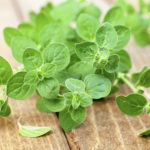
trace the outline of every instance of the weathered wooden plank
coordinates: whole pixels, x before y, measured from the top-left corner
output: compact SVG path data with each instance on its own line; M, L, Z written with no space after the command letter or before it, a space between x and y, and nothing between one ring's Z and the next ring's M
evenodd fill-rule
M58 120L56 114L48 114L39 112L35 107L35 103L37 98L36 94L35 96L33 96L27 100L23 101L16 101L12 99L9 100L10 105L12 109L12 113L10 117L6 118L0 118L0 150L53 150L55 149L60 150L67 150L69 149L65 136L58 123ZM2 33L2 29L6 26L17 26L18 23L24 20L19 20L24 18L20 15L17 15L17 13L21 13L23 14L22 10L18 12L17 8L16 3L14 5L14 1L6 0L5 1L1 0L0 1L0 33L0 41L1 56L5 57L11 64L13 68L19 64L13 59L10 49L5 45ZM41 126L49 126L52 128L52 132L43 137L35 138L26 138L19 135L17 124L17 120L20 116L22 117L21 122L21 123L26 125Z

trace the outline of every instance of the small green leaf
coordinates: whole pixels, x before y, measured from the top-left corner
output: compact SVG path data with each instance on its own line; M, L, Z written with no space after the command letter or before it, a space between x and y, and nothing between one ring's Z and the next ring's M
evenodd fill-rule
M59 93L59 83L57 79L53 78L48 78L50 79L44 79L44 80L39 82L37 86L37 90L40 95L41 96L48 99L50 98L51 99L56 98L58 93Z
M18 62L22 63L23 59L23 55L24 51L28 48L32 48L35 49L37 48L35 43L30 39L26 37L20 36L16 36L18 37L14 37L11 42L11 45L12 53L14 57Z
M3 117L8 117L10 115L11 111L11 110L8 104L8 98L7 100L3 101L5 100L0 100L0 116Z
M67 132L71 131L71 130L76 127L81 123L76 122L71 118L71 114L69 113L68 109L67 109L63 110L63 111L59 113L59 122L62 128Z
M67 79L65 82L66 87L71 91L84 92L85 90L85 85L83 81L77 79L69 78L71 79Z
M12 75L13 73L10 65L4 58L0 56L0 85L6 85L9 79Z
M55 77L59 82L61 85L65 86L65 81L69 78L80 79L81 76L77 74L70 73L66 71L60 71L62 72L57 72L55 75Z
M118 70L119 60L120 60L118 55L114 54L115 55L111 55L108 60L108 62L105 67L105 71L109 72L107 73L112 73L117 71Z
M39 96L36 102L36 110L37 108L40 112L51 113L51 112L46 106L46 104L44 100L42 99L46 99Z
M77 74L81 76L81 77L83 80L85 76L89 74L91 74L95 72L95 68L93 68L93 64L89 62L82 61L78 61L80 62L77 62L68 68L68 72L73 74Z
M56 98L58 99L46 99L42 97L39 97L36 103L36 108L43 112L59 112L61 111L65 108L66 104L65 106L65 101L61 99Z
M77 94L72 93L74 94L72 94L73 96L71 100L71 104L73 108L74 109L75 109L79 108L80 104L80 101L78 97L77 98Z
M79 58L84 61L90 61L94 60L95 54L97 53L98 49L97 45L95 43L89 42L82 42L84 43L80 43L76 45L76 53Z
M119 55L120 58L118 70L120 72L127 72L131 69L132 65L130 57L128 53L126 52L128 51L122 50L118 52L115 54Z
M46 45L50 43L51 42L60 42L64 41L65 36L65 32L62 30L62 26L61 24L56 22L55 24L55 22L47 25L40 31L38 40L40 44L45 46Z
M78 107L80 108L74 109L71 111L71 118L76 122L81 123L85 120L86 116L86 108L82 107Z
M46 78L50 78L51 77L56 73L56 69L57 69L56 65L49 63L44 64L41 68L41 71L42 75Z
M146 130L140 133L139 135L142 136L149 136L150 134L150 129L146 129Z
M139 33L143 30L148 28L148 21L141 16L140 14L136 13L129 15L126 17L126 26L130 28L133 34L135 34Z
M141 114L144 110L145 106L146 108L147 102L147 101L144 96L137 94L131 94L127 96L118 96L116 99L117 104L120 109L123 113L128 115L131 116L137 116Z
M57 67L57 71L63 70L68 65L70 61L70 54L68 48L63 44L57 43L53 43L51 44L50 44L45 48L43 52L43 56L45 63L51 63L56 65Z
M21 33L15 28L10 27L6 27L3 32L4 36L4 38L6 42L8 45L9 47L11 44L11 42L13 38L17 36L21 36Z
M35 87L33 85L29 85L24 83L24 79L26 74L25 72L19 72L17 73L11 77L9 81L8 80L7 89L7 93L8 97L15 98L13 99L19 100L23 100L28 98L33 95L35 91Z
M104 70L101 69L97 69L96 72L96 74L98 74L102 75L106 77L112 82L117 78L117 74L115 73L109 73Z
M124 12L121 8L122 7L114 6L116 7L112 7L107 13L104 18L104 22L108 22L112 24L113 25L117 25L124 24L125 23L125 19Z
M128 43L130 39L130 32L129 28L128 28L125 26L121 25L117 25L116 27L115 25L115 29L117 33L118 37L118 41L114 49L114 51L120 50L125 47Z
M47 15L42 12L40 12L36 15L35 19L35 23L37 32L41 31L45 26L51 22L51 20L46 16Z
M146 107L146 113L149 114L150 114L150 105L149 103Z
M23 56L23 63L26 70L34 70L39 68L42 64L42 57L40 53L40 52L37 51L37 50L30 48L29 48L25 50Z
M142 86L146 88L150 87L150 69L147 70L143 73L142 74L139 79L138 83L137 84L138 86Z
M112 94L118 92L120 88L119 87L118 85L112 85L110 94Z
M29 23L24 22L20 24L19 23L18 29L23 36L33 39L36 37L34 37L35 31L35 29L33 25Z
M110 56L110 52L104 49L105 50L99 50L95 57L93 66L98 69L104 69L108 62L108 60Z
M140 78L145 71L149 69L147 68L149 67L145 66L138 72L132 73L131 76L131 81L136 84L137 84Z
M100 19L99 18L102 12L101 11L97 6L92 3L90 3L90 4L85 6L82 8L81 9L80 14L83 13L89 14L90 15L96 18L96 19Z
M33 70L34 71L31 71L27 72L24 78L25 85L26 84L33 85L37 85L38 81L39 83L38 72Z
M44 135L50 131L51 131L51 128L49 127L40 127L30 126L26 126L22 125L18 122L19 129L19 133L23 136L27 137L32 138L38 137Z
M92 104L93 101L92 100L91 96L85 93L79 93L78 99L79 97L80 104L82 107L86 107Z
M94 74L90 74L86 76L84 82L86 87L85 91L94 99L99 99L103 97L105 97L110 93L111 89L111 83L109 79L101 75Z
M136 44L142 47L144 47L148 45L149 43L150 45L150 38L148 28L146 29L144 29L134 34L134 40Z
M102 48L113 49L116 45L118 41L118 38L117 33L115 29L111 24L106 22L107 23L103 23L99 28L96 33L96 41L100 48Z
M82 14L78 17L77 22L77 32L79 36L83 39L87 41L93 41L95 38L95 34L98 26L98 22L96 18L87 14Z
M75 18L78 12L79 8L79 3L77 1L71 0L72 1L67 1L63 2L56 6L54 8L51 13L54 19L55 18L56 20L60 20L63 24L68 25L70 24L70 22L74 21Z

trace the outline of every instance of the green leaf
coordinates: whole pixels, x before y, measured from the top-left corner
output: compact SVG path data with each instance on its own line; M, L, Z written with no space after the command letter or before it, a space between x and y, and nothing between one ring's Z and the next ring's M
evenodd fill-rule
M77 94L73 93L72 94L73 96L71 100L71 104L73 109L75 109L79 108L80 104L80 101Z
M62 25L59 23L55 22L50 24L49 24L44 27L39 34L39 36L38 40L41 45L45 45L50 43L51 42L63 42L65 37L65 32L66 31L62 30Z
M66 87L71 91L82 92L86 91L85 90L85 85L83 81L77 79L69 78L71 79L67 79L65 82Z
M125 47L128 43L130 39L130 32L129 28L128 28L125 26L121 25L117 25L116 27L115 25L115 29L117 33L118 37L118 41L114 49L114 51L119 50L120 50Z
M40 52L37 51L37 50L30 48L29 48L25 50L23 56L23 63L26 70L33 70L37 69L41 66L43 61L42 62L42 57L40 53Z
M110 93L111 89L111 83L109 79L101 75L94 74L90 74L86 76L84 82L86 87L85 91L94 99L99 99L103 97L105 97Z
M79 93L79 98L78 96L80 103L80 104L82 107L86 107L92 104L93 101L92 100L91 96L85 93Z
M57 43L54 43L50 44L45 48L43 52L43 56L45 63L51 63L56 65L57 67L57 71L58 71L62 70L66 68L70 61L70 54L68 48L63 44Z
M35 91L35 87L31 85L26 84L25 85L24 80L26 73L24 72L19 72L17 73L11 77L9 81L8 80L7 89L7 93L8 97L10 97L17 100L23 100L28 98L33 95Z
M121 8L122 7L114 6L116 7L112 7L107 13L104 18L104 22L108 22L112 24L113 25L117 25L124 24L125 23L125 19L124 12Z
M148 29L144 29L140 31L139 32L134 34L134 40L136 44L142 47L147 46L149 43L150 45L150 37Z
M119 55L120 58L118 70L120 72L127 72L131 69L132 65L130 57L128 53L126 52L128 51L122 50L118 52L115 54Z
M112 94L118 92L120 89L118 85L112 85L110 94Z
M109 73L102 69L97 69L96 72L96 74L98 74L102 75L106 77L112 82L117 78L117 74L115 73Z
M68 68L68 71L69 73L81 75L81 76L83 80L85 76L89 74L91 74L95 72L95 68L93 68L93 64L89 62L88 62L81 61L77 62Z
M147 29L148 27L148 21L142 17L142 16L137 13L133 13L135 14L128 15L126 18L126 26L130 28L133 34L137 34L137 33L142 31L143 30Z
M0 85L6 85L9 79L12 75L13 73L10 65L4 58L0 56Z
M150 114L150 105L149 103L146 107L146 113L149 114Z
M82 14L78 17L77 22L77 32L79 36L83 39L87 41L94 41L95 37L95 34L98 26L98 22L96 18L87 14Z
M91 42L82 42L84 43L80 43L76 45L76 53L79 58L84 61L90 61L94 60L94 58L98 50L98 48L96 44Z
M44 64L41 68L41 71L42 75L46 78L50 78L51 77L56 73L56 69L57 69L56 65L49 63Z
M145 66L138 72L132 73L131 76L131 81L136 84L139 80L143 73L147 70L149 69L147 68L149 67Z
M62 72L57 72L55 75L55 77L59 82L61 85L65 86L65 81L69 78L80 79L81 76L77 74L70 73L66 71L60 71Z
M36 37L34 37L35 33L35 29L33 25L29 23L24 22L20 24L19 23L18 29L23 36L33 39Z
M73 22L78 12L79 8L79 3L78 5L77 1L71 0L72 1L68 1L60 3L60 4L53 8L55 9L52 10L52 14L53 18L57 19L55 20L60 20L63 24L68 25L69 25L69 24L72 20Z
M33 70L34 71L31 71L27 72L24 78L25 85L26 84L33 85L37 85L38 81L39 83L38 72Z
M146 88L150 87L150 69L147 70L143 73L142 74L139 79L137 84L138 86L142 86Z
M37 14L35 18L35 23L37 32L41 31L43 28L45 26L51 22L51 19L47 17L44 13L41 12Z
M18 62L22 63L23 59L23 55L24 51L28 48L32 48L35 49L37 48L35 43L30 39L26 37L20 36L16 36L18 37L14 37L11 42L11 45L12 53L14 57Z
M9 47L11 44L11 42L13 38L17 36L21 36L21 33L15 28L10 27L6 27L3 31L5 41L8 45Z
M3 101L5 100L0 100L0 116L3 117L8 117L10 115L11 111L11 110L8 104L8 98L7 100Z
M65 108L66 104L65 106L65 101L61 99L56 98L58 99L46 99L42 97L39 97L36 103L36 107L39 111L44 112L59 112L61 111Z
M150 134L150 129L146 129L146 130L140 133L139 135L142 136L149 136Z
M42 99L46 99L39 96L36 102L36 110L37 108L40 112L51 113L51 112L46 106L46 104L44 100Z
M119 60L120 60L118 55L114 54L115 55L111 55L108 60L108 62L105 67L105 71L109 72L107 73L112 73L117 71L118 70Z
M107 63L108 63L109 55L110 57L110 52L106 50L99 50L95 57L94 64L92 65L98 69L104 69Z
M116 99L117 104L119 108L123 113L128 115L131 116L137 116L141 114L144 110L145 106L146 108L147 102L147 101L144 96L137 94L131 94L127 96L118 96Z
M59 83L57 79L53 78L48 78L50 79L44 79L44 80L39 82L37 86L37 90L40 95L41 96L45 98L50 99L56 98L58 93L59 93L59 87L60 89L59 84Z
M71 118L76 122L81 123L85 120L86 116L86 108L82 107L78 107L80 108L74 109L71 111Z
M22 125L18 122L19 129L19 133L23 136L27 137L32 138L38 137L44 135L50 131L51 131L51 128L49 127L42 127L30 126L26 126Z
M59 113L59 122L62 128L67 132L71 131L71 130L76 127L81 123L76 122L71 118L71 114L69 113L68 109L67 109L63 110L63 111Z
M90 3L90 4L85 6L81 9L80 14L83 13L89 14L90 15L96 18L97 19L99 19L101 15L102 12L101 11L97 6L92 3Z
M106 22L107 23L103 23L99 28L96 33L96 42L99 46L101 48L113 49L116 45L118 41L118 38L117 33L115 29L111 24Z

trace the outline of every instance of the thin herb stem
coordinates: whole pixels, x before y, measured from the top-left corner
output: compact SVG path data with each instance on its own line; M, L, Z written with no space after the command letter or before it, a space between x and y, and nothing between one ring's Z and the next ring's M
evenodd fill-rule
M119 78L123 80L130 88L134 93L137 93L137 88L135 88L133 84L131 84L133 83L129 81L125 76L125 74L121 73L119 73Z

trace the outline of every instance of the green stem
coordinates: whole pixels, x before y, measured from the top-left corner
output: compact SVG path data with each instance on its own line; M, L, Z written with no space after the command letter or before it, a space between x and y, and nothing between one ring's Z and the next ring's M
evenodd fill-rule
M130 88L134 93L137 93L137 90L134 86L125 76L125 74L121 73L119 73L119 78L123 80Z

